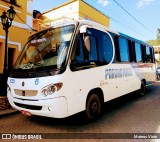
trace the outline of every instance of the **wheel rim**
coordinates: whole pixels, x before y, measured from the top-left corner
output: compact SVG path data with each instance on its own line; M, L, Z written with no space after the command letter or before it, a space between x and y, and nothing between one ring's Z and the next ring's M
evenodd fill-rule
M90 109L90 111L91 115L95 116L97 113L98 115L99 109L98 101L97 103L96 101L92 103Z
M96 120L100 115L102 111L102 103L98 95L97 94L94 94L90 95L90 96L87 101L86 108L86 115L88 120Z

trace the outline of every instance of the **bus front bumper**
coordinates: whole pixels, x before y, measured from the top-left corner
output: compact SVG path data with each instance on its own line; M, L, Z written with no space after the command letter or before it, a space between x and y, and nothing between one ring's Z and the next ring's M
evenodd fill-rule
M28 100L11 97L13 96L9 93L7 95L9 102L13 108L14 108L22 112L27 112L31 114L29 115L35 115L48 117L57 118L64 118L69 116L67 101L65 97L59 97L51 99L37 100Z

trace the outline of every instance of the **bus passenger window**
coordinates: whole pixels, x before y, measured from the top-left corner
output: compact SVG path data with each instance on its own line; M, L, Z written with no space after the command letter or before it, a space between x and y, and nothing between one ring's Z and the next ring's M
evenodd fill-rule
M74 61L83 61L84 57L83 58L83 53L82 48L83 50L82 40L80 36L78 36L78 41L76 45L75 49L74 53L75 51L74 56Z
M120 61L123 62L129 62L130 60L129 55L128 42L127 40L123 38L119 38L119 45L120 57Z
M146 62L152 62L151 57L151 52L150 47L146 47Z
M75 40L75 44L73 48L73 49L72 53L73 51L72 55L71 66L71 70L74 71L78 70L82 70L83 69L82 65L83 67L85 63L85 53L84 55L85 51L84 53L83 39L81 35L78 35L77 38L76 42Z
M86 35L85 37L84 35L84 39L82 35L80 35L78 39L78 43L74 46L77 46L75 47L75 51L73 51L74 56L71 62L71 69L74 70L81 70L94 67L96 66L96 61L98 60L97 53L97 47L96 38L91 36Z
M103 57L106 63L109 64L111 62L113 54L113 49L111 40L109 36L105 33L103 33L103 42L102 40L104 55L103 56L105 57Z
M90 41L90 52L88 52L88 60L91 61L97 61L97 53L96 42L96 38L94 37L89 36L91 37L89 37Z
M136 58L136 62L142 62L142 52L140 44L136 43L135 44L135 52Z

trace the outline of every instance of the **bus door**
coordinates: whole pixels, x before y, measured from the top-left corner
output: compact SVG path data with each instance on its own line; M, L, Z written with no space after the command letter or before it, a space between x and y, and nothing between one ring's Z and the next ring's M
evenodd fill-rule
M104 94L105 94L107 99L114 98L113 94L116 94L117 91L114 89L117 85L115 81L114 85L112 82L110 87L110 82L107 79L106 81L105 72L109 65L110 66L113 59L114 53L113 44L111 41L111 39L106 32L101 31L93 28L86 28L86 31L83 33L78 33L76 41L75 46L73 49L73 53L71 61L71 69L73 72L73 82L75 86L74 87L74 98L76 95L76 100L81 101L82 101L81 104L83 104L83 109L85 109L86 98L90 90L91 90L98 87L102 89ZM78 105L75 106L78 107ZM113 87L112 89L111 86Z

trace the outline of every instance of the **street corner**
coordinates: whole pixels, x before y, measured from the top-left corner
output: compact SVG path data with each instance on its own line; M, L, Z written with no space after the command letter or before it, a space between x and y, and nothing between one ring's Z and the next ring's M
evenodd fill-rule
M19 112L17 110L13 109L9 103L9 102L6 96L0 96L0 117L15 113L15 112Z
M5 109L10 109L11 107L11 105L10 105L8 100L6 96L0 96L0 111L7 110Z

